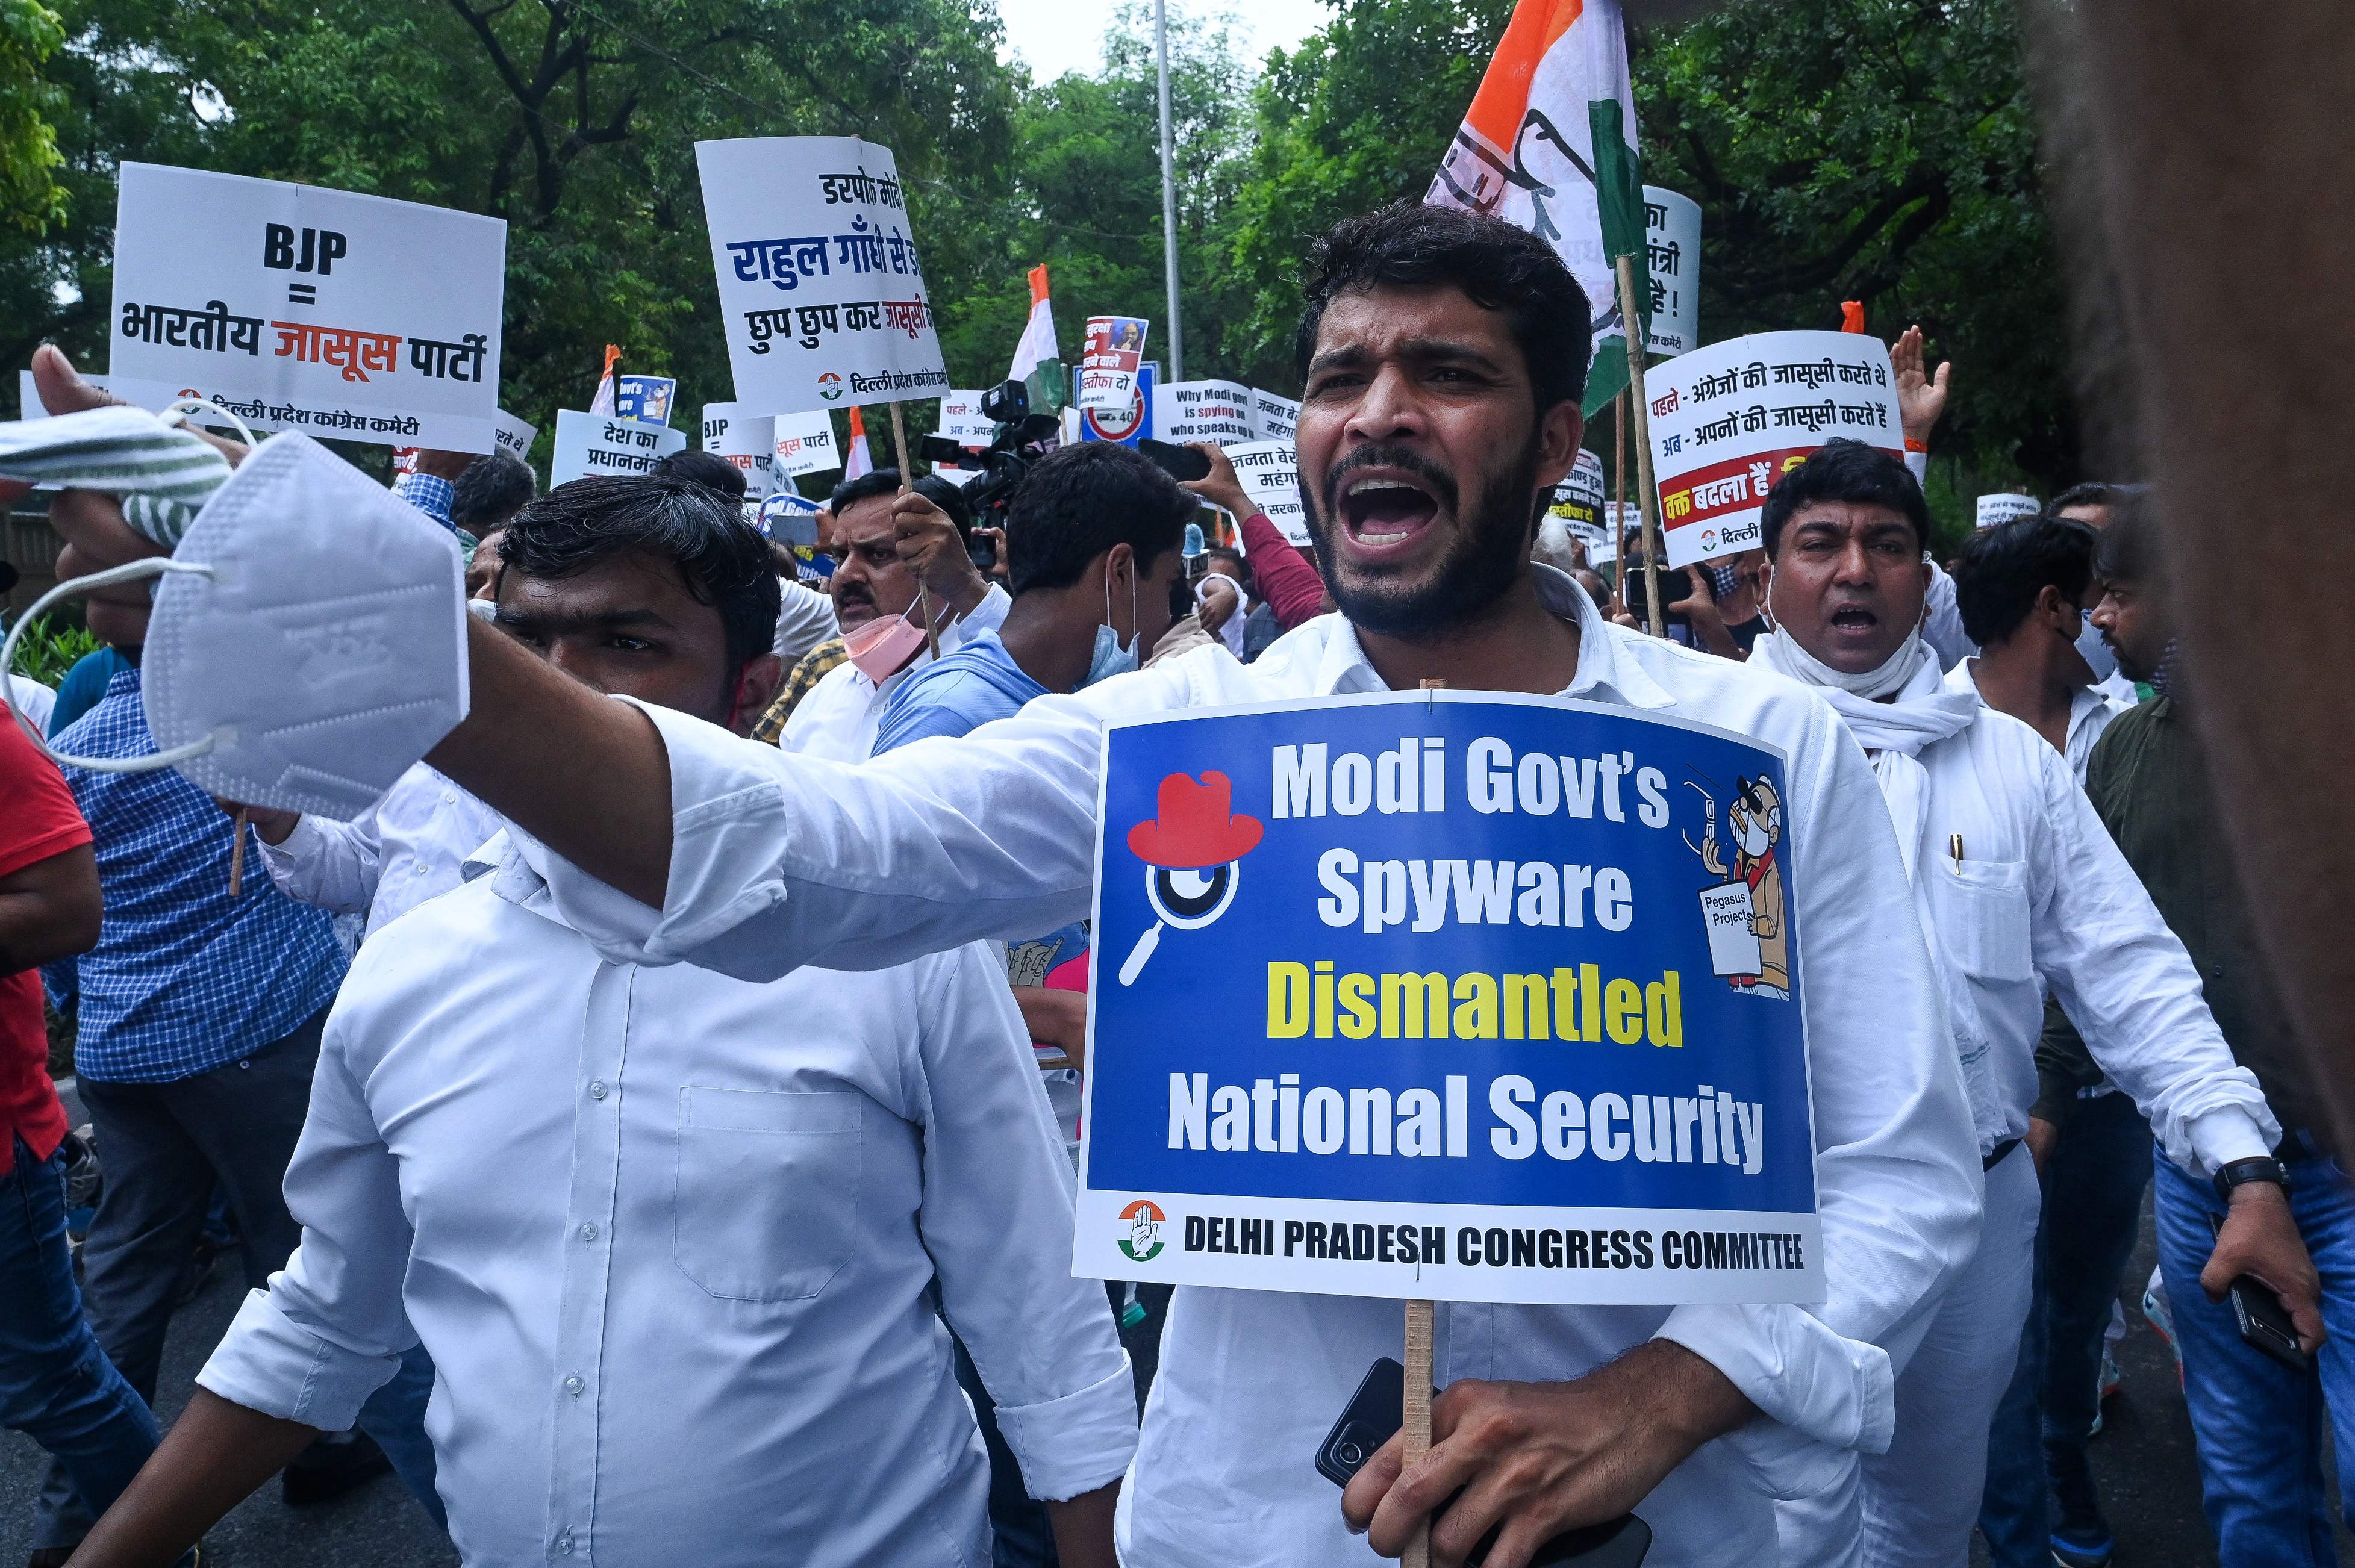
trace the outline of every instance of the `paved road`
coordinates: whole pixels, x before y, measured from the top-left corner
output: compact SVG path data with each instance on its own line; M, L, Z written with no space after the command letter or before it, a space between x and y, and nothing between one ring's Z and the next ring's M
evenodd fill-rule
M2191 1440L2170 1354L2130 1303L2131 1331L2122 1346L2125 1388L2108 1408L2106 1429L2092 1446L2118 1542L2115 1568L2215 1568L2217 1554L2200 1511ZM396 1480L388 1475L334 1502L300 1510L287 1509L272 1486L240 1506L207 1538L207 1568L448 1568L456 1555ZM192 1376L233 1315L240 1294L233 1267L224 1260L206 1290L175 1322L165 1361L161 1413L167 1423L184 1404ZM29 1499L39 1478L42 1455L19 1434L0 1432L0 1568L16 1568L27 1556ZM2144 1241L2128 1277L2146 1279L2152 1264L2146 1213ZM2355 1539L2341 1533L2341 1560L2355 1563ZM1974 1540L1974 1564L1987 1563L1983 1544Z

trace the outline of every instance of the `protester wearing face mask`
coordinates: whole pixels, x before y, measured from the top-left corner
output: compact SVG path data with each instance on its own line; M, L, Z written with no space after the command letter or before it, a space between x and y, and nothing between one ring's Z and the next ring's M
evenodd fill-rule
M2040 977L2087 1033L2096 1060L2133 1096L2169 1155L2206 1172L2269 1154L2280 1132L2253 1075L2234 1064L2201 997L2200 977L2094 813L2060 752L2019 721L1945 687L1936 656L1923 641L1928 515L1919 488L1899 462L1861 444L1838 440L1783 476L1761 517L1774 632L1760 640L1753 661L1819 690L1870 758L1908 869L1964 1074L1986 1176L1986 1213L1977 1250L1949 1272L1944 1301L1900 1346L1895 1438L1829 1488L1783 1508L1785 1557L1811 1563L1845 1561L1859 1541L1873 1563L1962 1568L1981 1496L1989 1421L2013 1372L2029 1302L2040 1193L2022 1140L2038 1088L2034 1049L2044 1014ZM2319 1342L2311 1264L2277 1192L2234 1202L2217 1255L2247 1257L2285 1283L2301 1333Z
M2046 515L2081 523L2098 535L2106 529L2140 487L2086 481L2060 493L2046 507ZM2098 578L2089 599L2087 623L2078 640L2079 650L2093 672L2096 692L2123 708L2132 707L2145 697L2148 690L2121 670L2115 651L2092 622L2090 609L2100 596Z
M1959 611L1978 652L1955 666L1947 675L1946 689L1977 697L1989 707L2022 721L2062 752L2081 786L2094 745L2122 707L2093 689L2096 674L2083 656L2083 632L2091 629L2085 614L2093 600L2094 534L2082 524L2047 515L1978 531L1965 544L1955 577Z
M548 893L538 848L501 835L468 861L468 882L370 939L329 1023L303 1147L285 1181L304 1222L302 1248L242 1308L168 1441L81 1551L89 1563L162 1562L320 1428L341 1427L405 1346L421 1341L441 1370L434 1437L452 1535L465 1561L837 1564L989 1561L985 1449L938 1340L941 1313L974 1345L1061 1557L1072 1568L1111 1568L1112 1489L1135 1447L1135 1384L1099 1286L1071 1278L1071 1172L993 954L980 943L894 968L749 983L690 966L607 963ZM730 503L695 484L663 478L576 481L531 503L508 530L498 625L567 675L711 725L736 726L773 685L777 584L765 543Z
M2053 1476L2084 1469L2084 1450L2097 1406L2103 1344L2149 1177L2148 1128L2133 1099L2095 1068L2095 1082L2061 1091L2061 1105L2048 1078L2030 1115L2027 1141L2044 1181L2033 1293L2017 1367L1990 1429L1988 1474L1979 1521L1997 1568L2045 1568L2056 1548L2044 1501L2049 1463ZM2094 596L2094 532L2048 513L1975 533L1966 543L1954 575L1965 628L1980 651L1947 673L1946 687L2022 721L2064 754L2081 788L2095 742L2123 708L2094 692L2080 639Z
M781 749L843 761L861 761L873 748L886 704L910 672L930 662L926 619L943 655L1002 621L1010 599L974 567L964 538L971 522L968 504L958 488L932 475L920 477L903 498L897 469L879 469L837 487L831 507L840 562L827 583L840 629L844 659L800 693L788 686L789 716L765 715L755 736L773 731Z

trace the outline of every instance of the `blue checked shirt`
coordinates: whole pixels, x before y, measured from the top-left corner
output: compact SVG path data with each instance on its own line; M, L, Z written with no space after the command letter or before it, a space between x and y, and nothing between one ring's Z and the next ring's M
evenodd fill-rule
M229 820L203 791L172 769L119 775L68 767L63 772L92 832L105 906L101 938L74 966L80 996L77 1070L93 1081L137 1083L171 1082L211 1071L281 1039L334 1001L346 967L328 915L293 901L275 887L254 845L249 844L241 897L229 899L228 883L234 837ZM113 758L154 754L155 748L142 705L140 672L135 668L114 674L101 703L53 738L58 751Z
M455 529L452 518L452 508L454 499L454 483L438 476L417 472L397 474L392 489L394 493L447 529Z

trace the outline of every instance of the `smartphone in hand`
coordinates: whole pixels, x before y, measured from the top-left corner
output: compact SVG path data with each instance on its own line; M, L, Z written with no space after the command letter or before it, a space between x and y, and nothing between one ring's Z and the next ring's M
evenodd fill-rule
M1144 454L1180 482L1197 481L1208 477L1211 465L1207 455L1186 445L1166 442L1150 438L1142 438L1137 446Z
M1404 1368L1398 1361L1384 1357L1375 1361L1319 1447L1315 1460L1318 1473L1343 1487L1402 1425ZM1609 1522L1566 1532L1545 1542L1532 1557L1532 1568L1640 1568L1651 1543L1651 1530L1642 1520L1629 1513ZM1492 1531L1466 1559L1467 1564L1482 1564L1499 1531Z
M2244 1274L2232 1281L2227 1292L2242 1340L2300 1374L2311 1371L2311 1359L2302 1348L2293 1320L2278 1297L2259 1279ZM2209 1216L2211 1231L2221 1238L2222 1221L2212 1215Z

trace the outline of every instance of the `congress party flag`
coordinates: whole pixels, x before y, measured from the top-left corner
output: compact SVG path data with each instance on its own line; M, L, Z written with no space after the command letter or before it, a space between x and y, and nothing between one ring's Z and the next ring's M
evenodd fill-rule
M1621 11L1616 0L1518 0L1479 89L1425 198L1428 203L1498 217L1551 243L1588 294L1596 348L1585 401L1590 415L1617 394L1627 382L1624 342L1606 345L1606 339L1624 333L1613 259L1634 256L1639 300L1648 295L1644 205L1636 172L1636 121Z
M1022 336L1017 347L1007 378L1025 383L1032 412L1057 413L1067 400L1051 308L1048 270L1043 262L1028 270L1030 313Z

